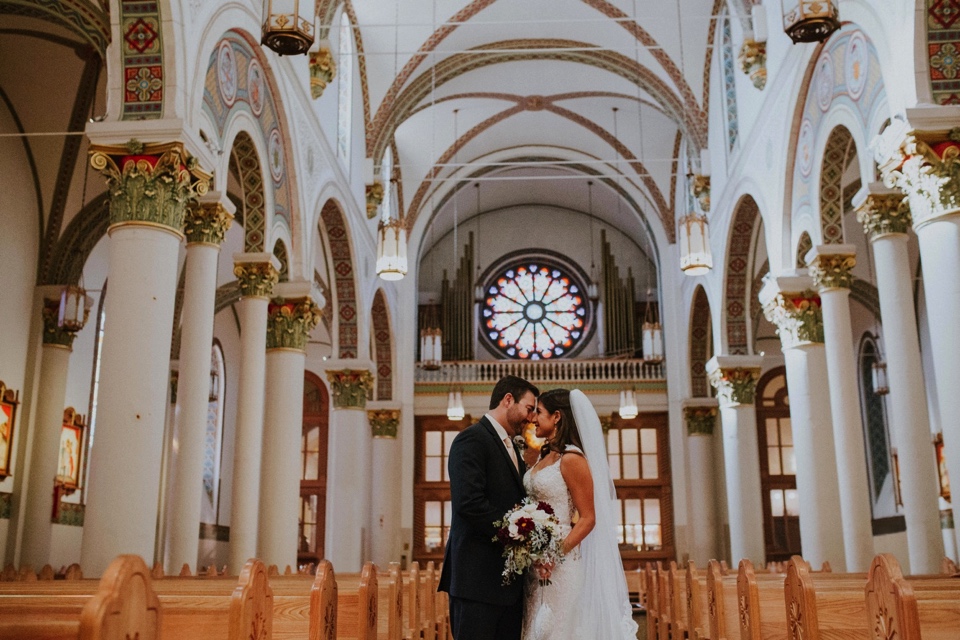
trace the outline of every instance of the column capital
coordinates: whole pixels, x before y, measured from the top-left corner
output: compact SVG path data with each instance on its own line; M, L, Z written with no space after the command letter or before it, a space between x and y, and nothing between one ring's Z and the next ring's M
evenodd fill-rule
M768 278L760 292L759 297L766 318L777 327L783 349L788 349L809 344L821 344L825 341L820 297L814 289L814 283L812 278L799 272L788 272L780 277Z
M218 192L210 192L188 207L184 230L188 244L206 244L219 247L222 243L226 232L233 223L236 207L225 195Z
M810 250L805 256L805 260L808 265L810 275L813 279L815 287L821 292L833 289L848 289L852 286L853 277L852 270L856 263L856 246L848 244L833 244L829 245L819 245Z
M881 182L875 182L864 186L853 196L852 203L857 215L857 221L861 223L868 238L871 242L883 236L893 234L906 234L912 224L912 216L910 211L909 202L900 190L887 187Z
M200 168L198 163L181 142L155 143L146 144L132 138L124 145L92 145L89 152L91 167L103 174L106 179L110 196L110 227L131 224L157 226L181 235L188 204L207 192L212 176Z
M72 345L76 336L76 331L72 331L60 326L59 325L59 319L60 299L44 298L42 312L43 330L42 341L43 345L53 345L72 350ZM83 321L85 325L90 311L85 309Z
M395 439L397 438L400 421L400 409L374 409L366 411L371 428L373 438L390 439Z
M755 401L756 385L761 373L762 356L715 356L706 363L706 368L711 385L718 390L718 402L719 406L728 408L743 405L752 405Z
M741 47L738 57L741 70L750 78L754 86L759 90L763 90L766 84L767 79L766 58L766 42L758 42L750 38L746 38Z
M238 253L233 256L234 260L234 274L237 276L242 297L251 297L268 298L272 296L274 288L279 279L280 265L279 260L270 253Z
M376 215L377 209L383 201L385 191L384 184L378 180L371 184L367 184L365 188L366 206L367 217L373 219Z
M894 120L873 142L871 146L885 185L902 191L908 200L916 228L942 217L960 213L960 127L955 127L960 120L960 110L955 107L929 107L907 110L908 121Z
M344 409L365 410L367 398L373 387L373 376L369 370L361 369L343 369L341 370L327 370L326 373L332 389L332 397L334 409Z
M268 317L266 350L289 349L305 351L310 332L319 322L322 313L321 306L317 304L316 297L322 302L323 298L319 295L303 295L304 290L310 293L311 287L309 283L280 283L275 288L275 292L279 295L268 304Z
M691 191L693 196L698 202L702 211L707 214L710 210L711 204L711 178L709 175L693 174L691 182Z
M688 436L713 435L718 413L719 401L715 398L693 398L684 401L683 406L684 419L687 429Z
M309 59L310 83L311 95L314 100L319 99L322 95L327 86L336 76L337 68L336 62L328 46L321 46L319 50L310 52Z

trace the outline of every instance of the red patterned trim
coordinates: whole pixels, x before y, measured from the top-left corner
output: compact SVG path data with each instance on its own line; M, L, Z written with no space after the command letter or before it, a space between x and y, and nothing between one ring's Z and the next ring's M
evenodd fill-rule
M329 243L333 263L334 277L335 305L338 330L338 357L342 359L352 359L357 357L358 347L357 301L352 254L349 238L343 215L338 205L332 200L326 203L321 212L321 217Z
M393 393L392 358L392 338L390 327L389 313L385 296L382 290L378 290L374 298L372 309L372 327L374 340L376 368L376 400L392 400Z

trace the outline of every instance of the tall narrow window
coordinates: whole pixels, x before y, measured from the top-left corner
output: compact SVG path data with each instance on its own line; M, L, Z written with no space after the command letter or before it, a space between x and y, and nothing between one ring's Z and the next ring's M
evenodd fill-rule
M210 382L207 419L204 444L203 475L203 493L201 522L218 524L218 515L223 418L225 379L225 372L223 352L219 344L215 343L212 348L211 357Z
M738 112L737 107L735 59L732 38L731 20L729 10L725 9L721 18L721 61L722 81L724 92L724 102L727 133L728 150L732 152L737 143L738 135Z
M875 392L873 384L873 366L880 358L876 342L873 336L866 335L861 342L859 364L861 404L865 433L867 464L872 502L873 519L888 518L897 515L896 500L894 494L889 433L883 398Z
M381 206L381 218L386 221L395 217L392 210L394 199L392 178L393 170L393 157L392 148L388 145L384 153L381 169L381 178L384 190Z
M339 32L338 61L338 111L337 152L342 161L345 170L349 175L351 134L353 103L352 97L353 91L353 79L354 49L352 27L348 16L345 11L341 13Z
M96 328L90 399L88 425L87 450L84 459L89 461L89 456L93 446L97 421L98 396L100 385L101 364L105 321L105 299L107 291L107 283L105 282L100 293L96 323ZM88 487L90 467L87 463L84 473L83 487Z

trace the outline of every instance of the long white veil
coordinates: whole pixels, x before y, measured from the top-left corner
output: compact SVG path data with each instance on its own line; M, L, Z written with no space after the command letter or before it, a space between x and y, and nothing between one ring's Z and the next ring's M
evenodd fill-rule
M578 637L600 640L619 640L636 638L637 624L633 621L623 567L618 546L615 488L610 474L604 436L598 415L592 404L582 391L575 389L570 392L570 403L593 479L596 520L595 529L581 542L582 558L585 572L578 626L581 633Z

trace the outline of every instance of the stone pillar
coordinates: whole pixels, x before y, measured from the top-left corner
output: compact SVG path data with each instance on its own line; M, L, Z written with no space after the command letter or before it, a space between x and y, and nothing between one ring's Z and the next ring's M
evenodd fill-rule
M797 488L800 506L800 528L803 557L815 567L828 560L833 566L846 566L843 532L838 523L842 522L839 484L830 407L830 395L824 339L820 297L812 290L814 283L810 277L795 274L768 280L759 294L765 315L778 329L785 359L796 467Z
M109 294L105 302L106 327L101 355L101 374L95 442L90 455L90 474L80 561L86 576L98 577L118 554L135 553L150 562L155 552L167 384L181 232L188 203L207 190L209 175L202 172L180 143L147 145L132 140L126 147L92 147L90 164L106 176L110 195Z
M268 565L275 564L282 570L288 565L296 569L300 484L302 469L303 391L306 347L309 335L320 319L320 307L317 303L323 304L323 297L307 282L276 284L274 298L269 305L266 338L266 383L259 521L259 557Z
M185 228L187 244L179 362L179 380L175 414L178 448L172 488L166 572L174 576L185 563L196 574L201 507L203 464L209 404L211 359L219 251L226 231L232 223L234 205L219 193L211 193L188 211Z
M942 556L937 473L931 445L931 433L913 295L912 271L907 248L911 217L908 204L902 195L875 182L861 190L854 199L858 217L871 244L875 259L877 284L882 318L889 393L886 404L893 443L897 448L901 491L907 534L911 573L936 573Z
M58 319L61 287L45 287L47 294L57 297L45 297L42 315L43 327L38 406L35 432L31 454L30 480L27 486L24 506L24 522L21 564L28 564L39 568L50 562L55 479L57 475L61 432L63 420L70 355L76 333L58 326Z
M401 413L399 409L384 408L367 410L367 415L372 437L372 480L370 534L371 560L379 566L386 566L390 562L399 560L401 554L400 541L400 511L399 488L401 480L401 464L400 445L397 438L399 429Z
M232 490L232 510L228 568L231 575L239 575L246 561L257 556L257 535L259 512L261 449L263 444L264 398L266 367L265 349L266 345L268 303L279 275L279 262L270 253L249 253L234 255L235 271L242 296L237 306L241 329L241 347Z
M758 356L714 356L706 365L711 384L717 389L721 420L731 548L730 565L735 565L742 559L749 559L757 566L765 565L765 551L760 478L759 452L755 403L756 385L760 375L762 358Z
M716 473L714 462L714 433L718 412L718 403L716 399L708 398L696 398L685 401L683 410L688 436L687 441L690 496L689 520L692 530L690 559L698 566L705 566L709 560L717 558L719 554L717 542L718 538L717 516Z
M830 387L830 405L836 453L843 538L848 572L867 572L873 559L871 500L868 481L856 358L853 345L849 297L853 277L852 270L856 263L855 245L821 245L811 250L806 259L821 299L825 350Z
M365 410L368 394L372 389L373 377L367 369L326 370L330 384L333 408L330 424L329 441L326 533L325 548L327 558L344 572L359 572L364 560L364 539L369 535L368 526L371 490L371 437Z

